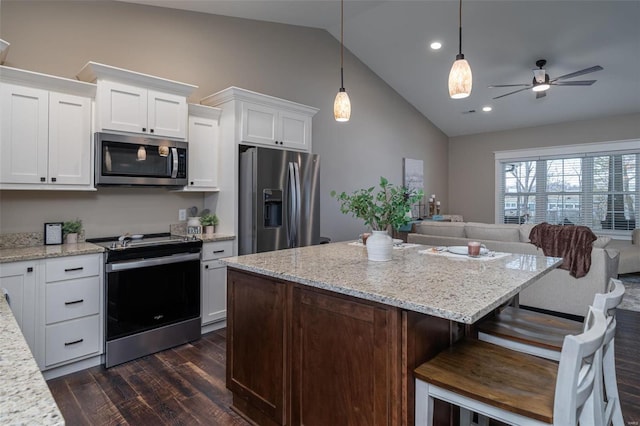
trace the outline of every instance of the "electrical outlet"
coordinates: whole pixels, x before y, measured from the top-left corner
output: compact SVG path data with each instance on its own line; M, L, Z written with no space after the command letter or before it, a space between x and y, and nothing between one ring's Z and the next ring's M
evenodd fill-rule
M187 219L186 209L179 209L179 221L186 221Z

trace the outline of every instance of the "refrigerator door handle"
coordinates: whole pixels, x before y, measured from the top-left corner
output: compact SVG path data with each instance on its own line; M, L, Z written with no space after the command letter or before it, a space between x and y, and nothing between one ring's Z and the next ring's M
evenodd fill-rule
M294 162L288 162L288 195L287 218L287 232L288 248L294 247L295 241L295 225L294 221L296 216L297 194L294 167Z
M295 188L296 190L295 208L294 241L294 245L295 247L299 246L298 230L300 230L301 212L301 187L299 167L299 163L293 163L294 167L295 180L296 184Z

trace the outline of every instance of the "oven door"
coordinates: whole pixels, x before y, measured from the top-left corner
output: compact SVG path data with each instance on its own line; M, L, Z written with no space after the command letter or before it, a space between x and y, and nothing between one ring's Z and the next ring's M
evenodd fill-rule
M106 266L106 341L110 341L200 317L200 264L199 253L190 253L156 258L109 263Z

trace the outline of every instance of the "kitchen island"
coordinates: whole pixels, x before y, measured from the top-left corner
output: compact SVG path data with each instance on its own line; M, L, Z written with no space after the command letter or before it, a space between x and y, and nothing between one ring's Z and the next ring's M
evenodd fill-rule
M296 424L317 424L412 425L414 389L413 369L471 331L471 325L513 297L559 264L562 259L516 254L477 258L445 256L423 245L395 249L390 262L368 262L365 247L343 242L223 259L228 267L227 366L227 387L232 391L234 409L261 425ZM438 409L437 424L449 424L452 417L447 405L443 404Z

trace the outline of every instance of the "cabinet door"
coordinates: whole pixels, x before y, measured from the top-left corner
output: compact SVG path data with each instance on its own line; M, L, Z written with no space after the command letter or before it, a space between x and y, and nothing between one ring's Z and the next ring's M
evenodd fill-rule
M99 128L102 130L110 130L140 133L147 133L148 129L147 124L147 90L142 88L108 81L102 81L98 84L97 99L98 104L97 106L99 117Z
M310 116L288 111L280 111L278 123L280 127L279 134L279 138L283 143L284 148L305 151L310 151L311 131L311 125L312 119Z
M189 169L188 167L189 182L188 187L202 189L216 189L218 185L218 164L219 128L217 120L191 116L189 119Z
M279 145L279 141L277 141L277 123L278 111L274 108L246 102L242 102L242 141L256 144L260 144L274 147Z
M91 102L89 98L51 92L49 98L49 165L48 170L49 182L61 185L67 184L80 185L90 185L91 181Z
M332 425L339 424L378 425L397 424L399 413L394 411L400 394L399 380L398 337L394 331L398 325L397 314L395 310L304 289L294 286L293 300L292 363L292 415L291 424L313 424Z
M42 183L47 181L48 141L48 91L3 83L0 85L1 119L0 123L0 183Z
M227 276L226 271L226 266L219 261L210 261L202 264L202 308L201 312L203 325L226 319L227 313L226 280Z
M186 139L187 125L187 104L186 97L149 90L148 91L148 133L158 136Z
M18 262L10 263L0 264L0 297L5 297L20 328L32 352L35 353L34 349L35 335L35 300L36 268L35 264L31 262Z
M234 406L238 405L237 397L241 399L248 410L252 409L254 414L264 416L278 424L287 424L285 412L287 390L285 372L285 345L287 318L285 306L287 283L274 281L229 269L228 276L227 357L227 386L234 394ZM266 421L257 421L258 424L266 424Z

